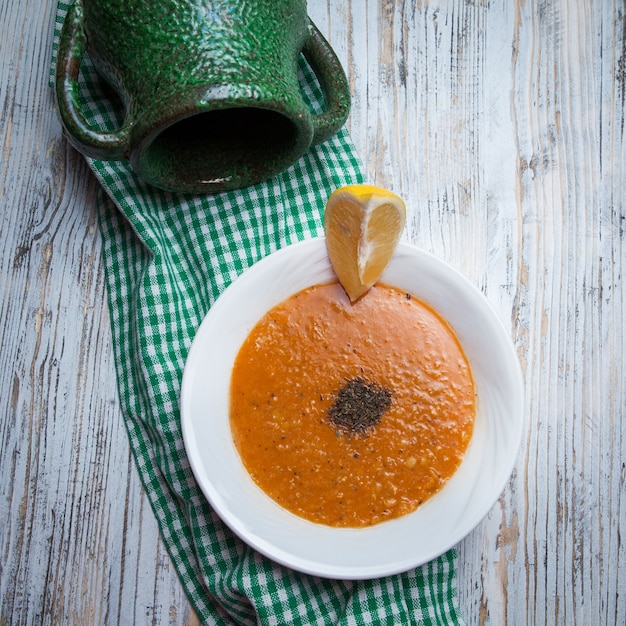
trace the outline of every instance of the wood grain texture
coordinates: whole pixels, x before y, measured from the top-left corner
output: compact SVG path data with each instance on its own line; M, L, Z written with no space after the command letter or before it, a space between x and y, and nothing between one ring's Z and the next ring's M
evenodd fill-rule
M309 0L309 14L334 47L348 72L354 102L348 125L369 179L402 194L409 210L406 238L452 263L486 294L514 341L524 373L528 429L512 478L488 517L458 546L458 585L462 610L468 624L538 624L621 625L626 623L626 362L624 266L625 196L626 11L621 0L518 0ZM48 78L53 19L53 3L31 0L0 4L1 169L0 182L0 624L198 624L171 565L135 470L119 411L95 208L96 184L82 158L63 141Z

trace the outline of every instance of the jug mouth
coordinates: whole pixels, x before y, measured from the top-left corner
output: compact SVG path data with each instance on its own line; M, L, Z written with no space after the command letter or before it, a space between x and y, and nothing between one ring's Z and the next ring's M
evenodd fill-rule
M287 169L308 149L312 139L311 125L306 123L305 115L290 116L279 107L258 106L255 102L225 102L202 103L191 110L166 121L149 134L130 157L134 170L146 181L165 190L194 193L214 193L241 188L263 181Z

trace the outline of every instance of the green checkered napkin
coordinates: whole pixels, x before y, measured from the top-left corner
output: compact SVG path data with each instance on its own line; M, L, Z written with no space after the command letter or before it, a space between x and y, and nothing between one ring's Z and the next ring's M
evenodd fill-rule
M191 603L205 624L393 624L459 624L453 550L414 571L380 579L360 581L329 580L301 574L273 562L248 547L225 526L210 507L194 480L184 448L179 415L179 393L185 360L196 330L207 310L234 278L262 257L287 244L322 234L321 213L329 193L338 186L361 181L360 165L345 129L324 144L314 148L289 170L265 183L234 192L211 196L181 196L148 187L131 172L127 164L88 160L102 187L99 211L120 401L133 455L163 538ZM81 68L83 110L90 124L111 131L119 122L120 114L86 57ZM323 97L304 59L300 65L302 88L313 111L318 111ZM53 48L56 53L60 29L68 4L58 4Z

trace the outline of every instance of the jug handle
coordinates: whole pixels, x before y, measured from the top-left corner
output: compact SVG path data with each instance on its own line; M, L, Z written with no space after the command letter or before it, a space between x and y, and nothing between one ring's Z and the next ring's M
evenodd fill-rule
M86 156L106 160L121 160L127 158L127 148L129 143L130 125L124 125L116 132L101 132L94 129L87 123L80 109L78 98L78 76L86 38L83 24L84 20L83 5L81 0L76 0L69 9L64 22L60 36L55 79L55 86L57 102L66 137L73 146Z
M314 132L312 143L317 144L327 140L341 128L347 119L350 108L350 93L348 81L342 66L333 49L317 28L309 18L309 25L310 33L305 42L302 52L318 78L326 99L326 110L322 113L313 116L313 124Z

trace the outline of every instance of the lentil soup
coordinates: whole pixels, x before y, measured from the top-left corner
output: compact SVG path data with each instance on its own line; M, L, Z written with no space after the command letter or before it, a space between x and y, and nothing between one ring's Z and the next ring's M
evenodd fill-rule
M472 435L475 413L475 392L470 366L456 337L446 322L428 306L396 288L378 284L352 305L338 282L306 288L275 307L252 329L238 353L232 373L230 395L230 422L235 445L247 471L260 488L287 510L311 521L335 527L364 527L410 513L444 486L460 465Z

